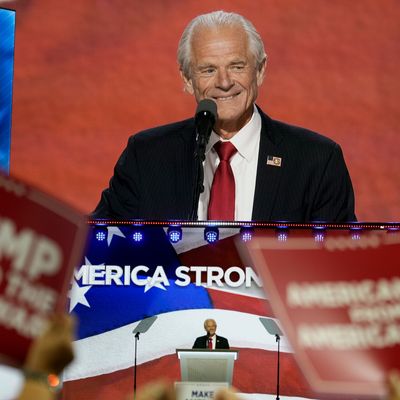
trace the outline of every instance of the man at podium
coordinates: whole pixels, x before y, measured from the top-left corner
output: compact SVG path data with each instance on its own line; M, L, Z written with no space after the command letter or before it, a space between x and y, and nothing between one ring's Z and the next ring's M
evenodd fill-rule
M215 319L206 319L204 322L204 329L206 330L207 334L196 339L192 348L197 349L207 348L211 350L214 349L229 349L229 343L227 339L223 337L216 335L216 331L217 325Z

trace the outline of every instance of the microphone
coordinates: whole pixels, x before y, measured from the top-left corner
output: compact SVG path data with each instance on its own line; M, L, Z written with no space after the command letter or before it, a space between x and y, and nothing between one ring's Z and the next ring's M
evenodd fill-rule
M215 102L209 99L203 99L198 104L195 115L196 139L196 143L194 155L194 181L192 203L192 207L189 218L191 220L197 220L197 212L200 194L204 191L204 186L203 182L204 178L203 162L205 159L205 154L206 146L209 140L212 130L217 118L217 106Z
M213 127L217 119L217 107L216 103L212 100L208 99L204 99L199 102L197 107L195 116L196 136L196 140L199 146L206 146L210 137Z

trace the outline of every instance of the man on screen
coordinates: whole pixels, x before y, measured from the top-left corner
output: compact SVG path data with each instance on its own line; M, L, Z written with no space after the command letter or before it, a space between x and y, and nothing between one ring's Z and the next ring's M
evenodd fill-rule
M229 349L229 343L227 339L223 337L216 335L216 331L217 325L215 319L206 319L204 322L204 329L206 330L207 334L203 336L197 338L194 343L192 349L203 349L207 348L211 350L214 349Z
M196 131L194 118L147 130L132 136L117 163L108 189L104 190L100 202L91 217L98 218L190 219L195 208L199 220L281 220L301 222L310 221L355 221L353 188L339 145L327 138L311 131L273 120L255 105L258 89L264 81L267 59L262 39L250 21L237 14L218 11L196 17L190 22L184 31L178 46L178 60L185 90L199 102L206 98L215 101L217 108L217 118L206 148L204 167L204 189L197 204L195 198L196 177L194 156L196 145Z

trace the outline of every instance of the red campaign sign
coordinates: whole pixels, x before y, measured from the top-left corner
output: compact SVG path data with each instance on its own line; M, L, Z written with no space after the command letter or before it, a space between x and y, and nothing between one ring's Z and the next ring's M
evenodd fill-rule
M294 350L298 363L313 389L319 393L379 396L386 394L387 376L389 371L400 367L400 232L364 232L355 235L328 231L325 237L307 238L300 232L291 232L287 240L278 240L260 233L242 249L246 259L250 258L260 275L274 312L279 319Z
M80 261L86 238L86 222L83 216L64 204L37 190L17 180L0 174L0 338L0 361L12 365L20 365L24 360L28 348L33 339L41 332L49 315L55 312L65 312L66 293L69 287L73 269Z

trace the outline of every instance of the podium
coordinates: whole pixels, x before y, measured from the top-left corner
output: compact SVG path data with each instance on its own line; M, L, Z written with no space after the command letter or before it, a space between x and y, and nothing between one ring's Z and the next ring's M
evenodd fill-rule
M214 349L216 350L200 349L177 349L176 352L180 361L181 381L186 382L225 382L231 386L232 382L234 363L238 356L238 351L234 350Z

